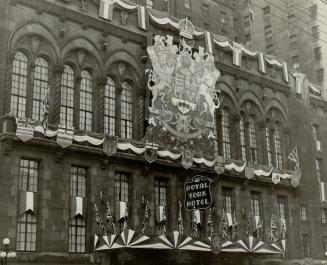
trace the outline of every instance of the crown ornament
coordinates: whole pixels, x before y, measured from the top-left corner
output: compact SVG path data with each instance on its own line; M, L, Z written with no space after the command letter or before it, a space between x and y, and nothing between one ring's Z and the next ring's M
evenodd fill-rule
M180 36L181 36L188 39L193 39L194 29L194 27L190 20L189 21L187 17L186 18L181 20L179 23L179 31Z

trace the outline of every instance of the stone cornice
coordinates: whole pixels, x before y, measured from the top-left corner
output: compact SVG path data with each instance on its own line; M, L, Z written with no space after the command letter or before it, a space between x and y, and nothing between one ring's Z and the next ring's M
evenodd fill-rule
M15 0L16 4L20 4L35 9L36 11L40 10L43 12L57 16L59 19L64 17L66 21L67 20L73 21L85 26L93 28L101 32L105 35L110 34L114 35L128 41L134 42L140 44L146 44L147 42L146 32L143 34L133 31L130 29L116 25L108 21L97 18L57 4L53 4L50 2L42 0Z

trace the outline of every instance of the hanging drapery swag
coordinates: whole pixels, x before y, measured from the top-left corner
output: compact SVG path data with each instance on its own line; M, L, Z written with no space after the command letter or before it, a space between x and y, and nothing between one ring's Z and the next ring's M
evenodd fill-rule
M16 118L16 123L17 127L16 131L16 135L21 141L25 142L30 140L33 139L34 133L34 128L35 122L28 118Z
M65 125L59 125L57 134L57 138L56 140L59 146L63 147L61 148L66 148L72 145L74 132L74 127L70 127Z

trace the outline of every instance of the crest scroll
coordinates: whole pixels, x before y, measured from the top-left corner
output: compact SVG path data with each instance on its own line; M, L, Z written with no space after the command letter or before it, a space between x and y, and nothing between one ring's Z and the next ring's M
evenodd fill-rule
M152 64L152 68L149 72L148 87L152 95L151 103L149 109L149 122L150 132L159 131L164 131L168 138L160 138L158 134L154 135L148 132L146 135L160 145L170 146L176 151L185 153L185 149L191 151L195 156L199 155L195 149L199 140L203 148L209 151L208 147L214 138L215 113L220 104L215 85L220 73L215 67L213 55L204 51L204 47L199 47L196 52L192 44L192 41L194 28L191 22L186 19L180 21L180 42L178 46L173 43L173 37L156 35L154 39L154 45L147 47L147 51ZM211 153L207 151L206 155L214 158L214 149ZM177 143L177 147L169 140L172 139Z

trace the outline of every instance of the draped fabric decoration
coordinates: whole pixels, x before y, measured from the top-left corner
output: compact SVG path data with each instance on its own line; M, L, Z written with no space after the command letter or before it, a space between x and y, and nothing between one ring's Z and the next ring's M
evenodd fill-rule
M292 75L295 79L295 90L297 94L302 94L304 91L304 80L306 76L305 74L299 73L295 72L297 73L291 73Z
M291 180L291 184L295 187L299 186L300 182L301 175L300 164L300 160L299 160L297 147L296 145L289 155L288 158L290 160L294 163L295 163L294 169L293 171L293 175Z
M214 52L214 48L213 44L214 46L213 42L212 33L208 31L205 32L205 37L206 49L208 53L213 54Z
M160 232L161 230L162 235L166 235L167 231L167 225L166 210L165 206L157 206L156 211L157 221L160 227Z
M111 21L113 17L113 5L115 1L113 0L100 0L99 17Z
M266 73L266 67L265 65L264 54L261 52L258 53L259 67L259 71L263 73Z
M233 42L233 64L238 65L236 66L241 66L242 62L241 63L242 57L242 52L243 48L242 45L235 42Z
M268 254L277 254L281 253L281 252L274 248L269 244L266 243L259 239L252 236L248 236L248 237L242 240L239 240L234 244L244 251L239 251L242 252L249 253Z
M145 7L140 5L138 7L138 24L140 28L146 31L148 27L147 23L148 19L148 13Z
M288 83L289 83L289 74L288 67L286 62L281 63L283 64L283 77L285 82Z
M179 209L177 221L178 223L178 232L179 232L181 236L183 236L184 230L183 220L182 213L182 209L183 205L181 201L179 201Z

